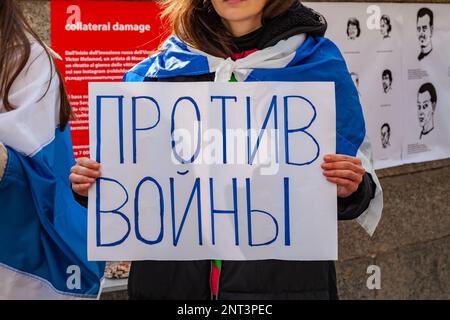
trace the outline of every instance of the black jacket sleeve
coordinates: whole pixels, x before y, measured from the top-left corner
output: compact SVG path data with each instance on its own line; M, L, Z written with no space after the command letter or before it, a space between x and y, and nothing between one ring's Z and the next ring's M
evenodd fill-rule
M88 207L88 197L85 197L78 194L72 191L73 194L76 201L81 205L86 208Z
M338 198L338 220L349 220L358 218L368 207L371 200L374 198L375 194L376 186L370 174L366 173L356 192L355 192L350 196L346 198Z

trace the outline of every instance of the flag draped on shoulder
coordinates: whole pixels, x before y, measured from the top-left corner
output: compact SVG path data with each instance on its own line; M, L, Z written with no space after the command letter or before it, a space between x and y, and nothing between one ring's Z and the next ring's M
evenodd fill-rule
M69 180L70 168L74 163L70 132L68 126L61 132L59 125L60 92L59 87L60 83L53 66L43 48L37 43L33 41L29 61L12 86L9 99L15 110L8 112L1 112L5 108L0 104L0 141L7 149L7 160L3 175L0 175L0 299L69 299L98 298L104 269L104 263L87 262L87 211L74 200Z
M147 81L154 78L163 79L184 76L193 76L214 73L216 82L228 82L232 74L236 80L251 82L257 81L334 82L336 95L336 153L359 157L362 161L365 169L372 177L376 185L375 195L366 211L357 220L367 232L372 235L381 217L383 205L382 189L373 167L370 143L366 136L365 122L357 91L349 73L345 62L339 50L333 42L324 37L298 34L269 47L255 52L244 58L234 61L230 58L226 59L215 57L188 46L175 36L168 39L163 46L163 50L138 64L124 76L124 81L132 82Z

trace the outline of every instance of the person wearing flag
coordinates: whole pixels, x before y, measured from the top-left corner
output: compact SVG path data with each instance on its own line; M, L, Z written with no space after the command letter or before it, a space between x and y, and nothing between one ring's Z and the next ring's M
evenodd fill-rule
M337 47L324 36L327 25L325 19L318 13L304 6L297 0L165 0L163 17L168 17L173 27L173 35L168 38L158 52L137 65L124 76L124 81L131 82L157 81L162 82L186 82L205 81L228 82L292 81L299 82L330 81L335 82L336 94L336 154L326 155L322 166L324 178L337 185L338 220L356 219L371 236L380 218L383 204L382 191L371 162L371 148L366 136L364 119L357 92L344 60ZM338 299L334 261L290 261L270 260L248 261L203 261L132 261L128 290L131 299L257 299ZM100 174L99 163L83 157L72 169L71 179L73 191L85 197L94 180Z
M94 299L99 296L104 267L104 263L87 262L87 211L75 201L68 178L74 162L69 125L71 110L61 77L53 61L52 52L29 26L14 0L1 0L0 6L0 215L0 299Z

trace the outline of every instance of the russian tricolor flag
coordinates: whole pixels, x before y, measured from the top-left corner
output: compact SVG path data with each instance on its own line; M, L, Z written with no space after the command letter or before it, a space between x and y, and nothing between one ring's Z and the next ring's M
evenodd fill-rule
M0 141L6 146L8 153L6 168L0 181L0 299L68 299L97 298L100 292L100 286L105 264L87 261L87 211L74 200L69 180L70 168L74 163L70 132L68 127L62 132L59 127L59 80L43 48L38 43L33 43L29 62L15 82L11 90L10 101L17 108L10 112L1 112L3 108L0 102Z

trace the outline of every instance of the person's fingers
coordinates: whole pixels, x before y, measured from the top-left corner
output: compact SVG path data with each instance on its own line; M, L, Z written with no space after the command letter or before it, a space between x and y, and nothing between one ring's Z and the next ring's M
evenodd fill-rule
M327 177L334 178L342 178L351 180L359 184L362 180L362 176L350 170L327 170L322 173Z
M351 162L345 161L342 161L338 162L326 162L322 164L322 169L327 170L349 170L361 175L365 174L365 170L363 167Z
M88 192L91 185L92 184L72 184L72 188L74 192L83 196L88 196Z
M333 162L346 161L351 162L357 165L362 165L362 161L359 158L346 155L336 154L328 154L324 156L324 161L327 162Z
M88 168L77 164L71 168L71 173L74 174L85 176L91 178L98 178L101 176L101 172L99 170L91 169Z
M82 184L92 184L96 181L94 180L96 179L85 176L74 173L72 173L71 175L70 173L69 179L71 183Z
M81 166L84 167L95 170L99 171L100 169L100 164L96 162L96 161L89 158L78 158L77 160L76 158L76 163Z
M339 186L337 186L337 196L341 198L346 198L350 196L353 192L349 191L347 188Z
M88 190L91 186L93 184L87 183L78 184L74 183L76 184L72 184L72 188L77 191Z
M337 185L345 188L352 193L356 191L358 188L358 184L350 180L342 178L332 177L327 177L327 180L330 182L337 184Z
M351 170L356 172L360 172L365 169L351 162L345 161L340 161L338 162L325 162L322 164L322 168L326 170Z

